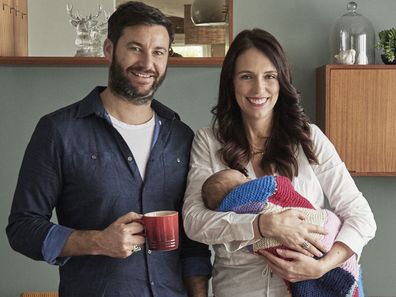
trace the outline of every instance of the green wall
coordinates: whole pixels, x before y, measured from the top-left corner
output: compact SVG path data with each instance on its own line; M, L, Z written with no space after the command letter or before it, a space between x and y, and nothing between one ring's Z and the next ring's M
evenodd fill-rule
M75 101L87 94L94 85L106 83L107 71L105 67L26 67L0 66L1 107L0 130L0 228L4 230L7 222L17 175L25 147L38 120L44 114ZM347 1L339 0L234 0L234 33L246 28L259 27L267 29L279 38L288 54L296 87L301 91L305 110L313 120L315 116L315 68L330 62L329 43L329 34L331 26L339 16L344 13ZM395 231L396 221L394 214L396 207L396 177L361 177L354 180L367 198L374 212L378 226L376 238L365 248L361 261L364 267L364 278L367 296L396 296L396 287L394 272L396 268L396 257L392 255L396 247ZM183 119L195 129L209 124L211 117L209 112L215 101L220 67L171 67L168 71L168 77L156 97L179 112ZM17 297L20 292L30 290L52 290L57 288L58 277L57 269L44 263L31 260L11 250L4 232L0 232L0 297ZM360 12L371 20L377 34L380 29L396 26L394 15L396 11L396 1L392 0L358 1Z

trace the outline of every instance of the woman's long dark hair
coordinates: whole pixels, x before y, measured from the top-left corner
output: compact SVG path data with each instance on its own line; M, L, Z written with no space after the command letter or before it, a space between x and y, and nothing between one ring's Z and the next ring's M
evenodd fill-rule
M262 29L255 29L241 31L232 42L224 60L221 72L218 100L217 105L213 107L212 112L214 116L213 127L216 137L223 145L219 152L223 162L231 168L236 169L247 175L246 165L252 156L251 150L243 123L240 109L235 98L234 80L236 59L247 49L256 48L269 58L277 70L280 89L278 100L274 108L273 121L269 138L265 146L261 166L266 174L272 174L276 172L291 179L298 174L297 150L300 144L310 163L317 163L317 159L313 151L313 144L310 137L309 119L305 114L300 104L300 96L291 82L290 72L285 54L281 46L274 36Z

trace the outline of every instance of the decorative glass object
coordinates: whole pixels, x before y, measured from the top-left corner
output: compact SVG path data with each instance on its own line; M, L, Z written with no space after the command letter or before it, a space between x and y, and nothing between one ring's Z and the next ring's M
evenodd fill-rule
M75 44L77 48L75 56L103 56L103 52L102 48L103 44L103 40L107 32L107 21L109 16L104 10L100 4L99 6L98 13L95 15L90 14L89 16L81 17L78 11L73 14L73 6L68 4L66 8L71 18L70 22L72 26L76 27L76 35ZM104 20L100 21L98 19L102 12L104 12Z
M331 52L331 59L333 63L344 64L373 64L375 61L375 52L374 48L375 44L375 38L373 25L367 18L357 13L357 3L352 1L347 4L347 13L340 17L334 25L330 36Z

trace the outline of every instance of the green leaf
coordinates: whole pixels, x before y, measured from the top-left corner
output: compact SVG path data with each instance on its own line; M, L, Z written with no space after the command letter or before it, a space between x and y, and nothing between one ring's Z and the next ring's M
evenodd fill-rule
M392 28L384 30L383 30L378 33L379 39L379 40L376 44L376 48L381 49L382 49L383 53L385 56L387 61L392 62L395 60L396 44L396 28Z

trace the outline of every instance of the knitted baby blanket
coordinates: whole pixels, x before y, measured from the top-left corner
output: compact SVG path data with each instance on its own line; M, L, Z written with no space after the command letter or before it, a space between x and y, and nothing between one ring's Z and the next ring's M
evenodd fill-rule
M290 181L287 177L279 176L266 176L247 182L233 189L224 199L220 205L216 210L225 212L228 211L233 211L237 213L274 213L281 212L287 209L297 209L305 213L307 222L325 227L328 231L327 235L316 234L317 238L326 246L327 252L331 248L341 226L341 221L334 213L328 210L316 210L308 200L295 191ZM327 297L349 296L354 297L360 297L364 296L361 284L359 268L356 257L357 256L353 256L339 267L328 272L319 279L298 282L292 283L285 281L289 291L293 297L312 297L316 296ZM249 250L259 254L261 249L266 250L278 256L276 248L287 248L273 238L262 238L261 240L248 247Z

